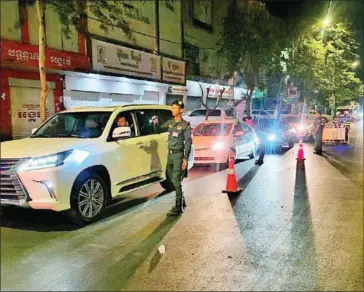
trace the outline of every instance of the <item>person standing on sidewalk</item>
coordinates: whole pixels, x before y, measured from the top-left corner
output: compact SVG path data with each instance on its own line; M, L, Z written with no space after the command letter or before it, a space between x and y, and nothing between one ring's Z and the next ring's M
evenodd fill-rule
M152 122L157 126L163 129L168 128L169 135L168 138L168 147L167 170L167 179L169 179L175 189L176 195L176 199L175 206L169 211L167 215L174 216L178 216L183 213L183 210L186 206L185 200L183 195L181 181L187 174L188 159L191 152L192 140L190 123L182 119L182 113L184 109L184 103L178 100L172 103L172 112L173 118L162 125L159 126L157 116L152 116Z
M316 114L316 118L314 122L314 127L313 134L315 142L314 154L322 155L322 138L324 126L325 122L323 120L321 116L321 111L317 111Z

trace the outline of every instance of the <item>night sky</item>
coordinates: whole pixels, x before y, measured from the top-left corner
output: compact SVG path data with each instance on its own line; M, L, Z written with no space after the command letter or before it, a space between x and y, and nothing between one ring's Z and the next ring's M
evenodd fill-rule
M303 1L296 1L290 0L292 1L286 0L287 1L276 0L278 1L272 0L268 0L264 1L268 10L269 10L272 15L279 17L285 18L285 19L294 17L296 15L301 13L304 4Z
M263 0L271 14L277 17L283 18L289 20L293 20L298 19L304 17L309 17L315 14L320 14L321 9L325 3L325 1L314 1L292 0L284 0L286 1L278 0Z

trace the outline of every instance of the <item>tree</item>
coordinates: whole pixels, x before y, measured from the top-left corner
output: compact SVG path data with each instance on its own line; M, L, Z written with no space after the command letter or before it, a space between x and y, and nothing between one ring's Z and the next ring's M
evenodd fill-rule
M223 94L225 90L224 86L220 93L218 97L216 100L215 106L211 108L208 104L208 97L210 92L211 86L207 88L206 92L206 96L204 99L203 94L203 89L200 83L199 84L201 91L201 96L202 106L206 108L205 120L208 120L208 118L210 110L214 110L218 107Z
M285 46L285 28L282 21L276 18L271 16L263 4L258 1L243 1L231 0L228 9L228 15L224 20L224 28L219 51L226 61L227 67L231 75L235 72L241 72L248 91L246 103L248 114L250 114L250 105L253 92L256 87L264 88L265 78L265 73L270 73L277 70L281 71L280 64L281 52Z
M124 17L122 6L122 2L115 0L108 0L88 1L87 4L85 0L68 0L64 1L54 0L26 0L24 1L20 1L21 5L29 6L36 5L38 19L39 35L39 69L41 86L40 103L40 114L41 122L44 122L46 118L46 101L48 93L48 86L46 80L45 55L45 23L44 12L47 7L52 7L58 14L62 26L62 30L66 37L70 37L72 27L75 27L79 32L87 35L87 11L91 12L100 22L100 28L107 33L109 26L113 27L117 27L121 29L129 36L132 35L128 24Z
M287 73L292 77L301 78L303 82L302 92L306 91L310 92L314 91L323 97L322 103L328 102L330 96L335 96L336 103L343 103L348 100L353 100L359 96L360 84L360 80L355 77L355 73L352 64L356 60L357 56L358 45L353 37L350 23L339 22L339 23L330 25L324 29L319 25L311 26L309 30L305 31L298 35L288 50L289 56L286 61L287 69Z

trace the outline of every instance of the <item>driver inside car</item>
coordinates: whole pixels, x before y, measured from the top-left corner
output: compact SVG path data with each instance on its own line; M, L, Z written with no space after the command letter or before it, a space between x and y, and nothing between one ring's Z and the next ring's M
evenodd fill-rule
M131 118L130 116L129 121L128 120L126 116L122 115L118 117L116 121L117 127L130 127L131 133L131 137L134 137L135 135L133 125L132 121L131 123L128 122L132 119Z
M125 127L129 126L129 123L128 122L124 116L120 116L117 121L117 126L120 127Z

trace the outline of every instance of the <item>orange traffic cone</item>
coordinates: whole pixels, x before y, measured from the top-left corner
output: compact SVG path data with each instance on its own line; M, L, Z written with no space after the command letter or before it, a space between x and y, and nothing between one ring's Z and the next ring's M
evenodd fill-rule
M232 194L236 194L241 192L241 190L238 186L236 178L234 164L234 160L235 160L233 151L230 151L229 154L229 165L227 179L226 189L222 191L223 193Z
M302 137L299 142L299 149L298 151L296 160L301 161L305 160L303 146Z

